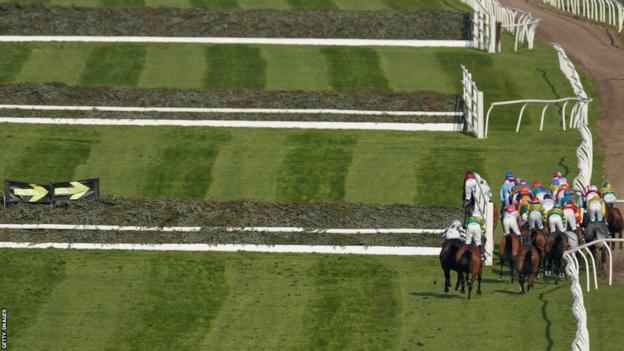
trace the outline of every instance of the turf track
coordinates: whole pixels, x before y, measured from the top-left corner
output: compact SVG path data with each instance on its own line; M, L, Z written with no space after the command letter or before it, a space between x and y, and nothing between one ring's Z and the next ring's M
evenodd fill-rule
M429 9L459 11L466 11L467 8L456 1L450 0L326 0L1 0L0 3L36 3L50 5L73 6L141 6L190 7L210 9L312 9L366 10L370 11L383 10L416 10Z
M496 110L492 118L491 138L483 141L457 133L409 133L212 129L18 126L6 125L0 131L8 152L0 153L0 177L44 182L96 176L102 177L103 191L128 196L182 196L220 200L251 199L266 201L336 201L421 204L456 206L461 174L468 168L476 168L489 179L495 179L503 170L511 169L529 178L547 179L556 167L575 172L575 150L579 142L576 132L561 133L555 107L550 109L545 133L536 133L539 110L530 108L520 135L511 132L520 107ZM37 77L54 77L69 84L199 87L211 88L302 89L353 91L421 90L428 89L445 93L459 93L460 63L467 65L490 101L526 97L554 98L569 95L569 84L560 72L554 50L540 43L535 51L489 55L473 50L449 49L290 48L267 46L163 46L120 45L108 51L97 45L4 45L0 53L0 81L7 83L30 81ZM66 49L77 58L71 65L56 65L50 58L53 52ZM314 65L288 65L306 56ZM184 66L171 65L175 57L184 57ZM163 61L152 55L169 51Z
M455 294L443 295L441 276L436 258L419 258L301 255L87 252L52 250L3 250L0 259L3 270L0 281L3 287L14 293L0 295L0 305L9 306L11 333L9 339L13 349L81 350L192 349L219 350L314 350L337 349L370 350L445 350L459 343L463 349L563 350L568 348L575 330L567 284L538 283L537 288L526 296L516 295L517 285L496 281L495 276L487 272L483 286L484 294L469 302ZM608 288L603 282L601 289L585 296L593 350L617 350L618 312L613 303L623 298L621 287Z

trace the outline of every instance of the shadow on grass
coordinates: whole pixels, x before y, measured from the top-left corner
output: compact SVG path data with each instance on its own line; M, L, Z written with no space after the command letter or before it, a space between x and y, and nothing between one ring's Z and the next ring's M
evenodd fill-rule
M552 321L550 319L547 314L547 309L549 302L545 299L545 295L554 292L559 289L563 287L563 284L553 288L547 291L543 292L539 295L539 299L542 303L541 311L542 317L546 324L545 333L545 337L548 345L546 350L551 351L553 350L554 341L551 334Z
M497 289L493 291L496 293L498 293L510 295L523 295L517 290L505 290Z
M451 292L447 293L427 292L411 292L410 295L418 297L421 297L425 299L431 298L444 299L463 298L468 295L465 295L465 296L458 293Z

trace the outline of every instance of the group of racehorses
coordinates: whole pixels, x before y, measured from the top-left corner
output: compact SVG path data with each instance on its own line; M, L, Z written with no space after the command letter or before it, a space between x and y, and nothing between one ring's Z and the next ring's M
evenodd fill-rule
M517 271L521 293L528 292L534 285L535 279L544 274L547 276L554 275L556 284L561 280L564 266L563 256L568 249L599 239L618 236L622 238L624 226L624 218L618 208L610 205L606 210L606 222L590 223L587 219L573 232L551 231L547 228L541 229L530 229L528 223L522 224L520 236L513 234L503 236L499 243L499 259L500 263L499 280L503 279L504 265L509 264L509 277L514 283L514 271ZM477 294L481 294L481 281L484 259L480 249L474 245L468 245L462 239L455 238L445 240L439 256L441 265L445 276L445 284L444 289L447 293L451 285L451 271L457 271L457 279L455 290L460 290L463 295L468 285L468 296L470 300L474 282L477 281ZM588 248L596 258L596 248L602 253L598 259L601 269L605 263L606 249L601 243ZM494 214L494 228L496 228L498 216Z

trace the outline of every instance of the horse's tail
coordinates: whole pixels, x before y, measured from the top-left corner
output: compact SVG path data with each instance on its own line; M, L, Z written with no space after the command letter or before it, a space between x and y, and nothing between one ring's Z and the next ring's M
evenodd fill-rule
M523 272L529 274L533 271L532 263L533 251L534 250L527 250L527 251L524 257Z
M472 251L470 250L465 250L459 262L462 267L469 267L472 257Z

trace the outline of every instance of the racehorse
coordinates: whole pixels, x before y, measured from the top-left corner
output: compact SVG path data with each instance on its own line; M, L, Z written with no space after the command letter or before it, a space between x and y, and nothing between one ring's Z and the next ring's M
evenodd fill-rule
M609 237L609 230L607 226L604 222L598 222L596 223L588 223L585 229L585 238L584 238L587 243L594 241L594 240L605 239ZM607 254L605 245L602 243L598 243L598 244L590 246L589 249L594 257L598 258L596 255L596 249L600 249L601 255L599 262L601 269L603 268Z
M460 274L465 274L465 278L461 279L462 291L464 291L464 286L467 281L468 283L468 299L470 299L474 281L476 277L478 282L477 294L481 295L482 262L480 249L476 246L463 244L457 253L455 258L459 268Z
M532 245L528 244L521 247L516 261L516 269L518 273L519 277L519 281L522 293L525 293L524 283L525 285L525 279L527 279L527 287L526 292L529 292L532 287L533 287L535 278L537 274L539 265L539 254L537 248Z
M568 243L567 234L559 231L555 231L549 235L545 245L545 255L546 275L549 275L554 269L555 277L555 283L558 284L563 266L563 254L568 248Z
M464 244L461 239L450 239L445 241L441 251L439 257L442 269L443 269L445 278L445 282L444 291L449 293L449 288L451 285L451 270L456 271L457 273L457 282L455 287L455 291L459 290L460 282L462 282L462 293L464 293L463 286L463 275L456 261L456 255L460 247Z
M520 240L516 234L512 233L504 236L499 243L499 257L500 265L499 280L502 280L503 274L503 267L505 262L509 262L511 282L513 283L514 271L514 263L518 254L520 246Z
M621 212L617 207L609 206L607 209L606 218L608 226L609 234L613 239L617 234L619 239L622 239L623 235L624 223L624 218ZM620 242L619 247L620 249L624 249L623 248L624 243ZM615 243L612 243L612 249L615 249Z

